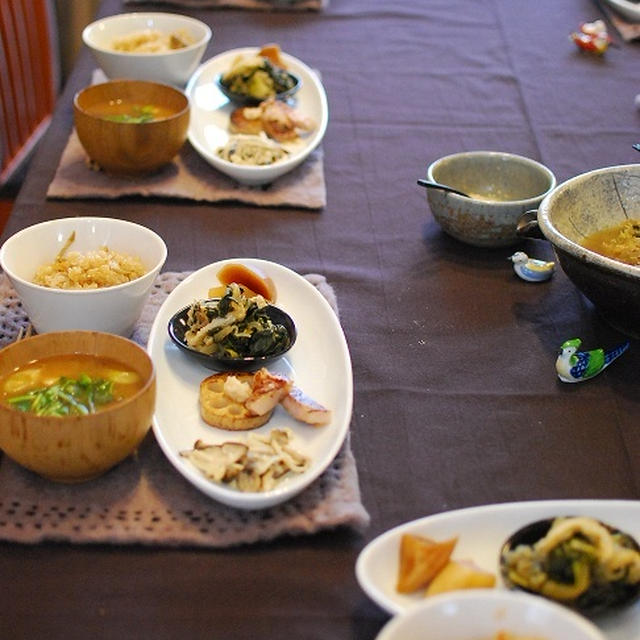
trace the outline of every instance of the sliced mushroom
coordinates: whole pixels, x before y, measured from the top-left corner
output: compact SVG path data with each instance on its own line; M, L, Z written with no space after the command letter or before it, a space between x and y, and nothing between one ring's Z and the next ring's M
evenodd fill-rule
M236 477L236 485L239 490L247 492L259 492L262 488L261 477L254 472L245 470Z
M209 445L199 440L195 442L193 450L181 452L182 456L188 459L208 478L216 482L224 483L241 491L252 492L267 491L273 488L290 473L301 473L309 467L309 459L291 447L292 431L275 429L267 436L255 433L248 436L246 443L231 441L216 445Z
M217 482L222 481L231 467L233 475L237 475L236 464L247 454L248 448L245 444L234 442L228 442L221 445L207 445L197 440L192 451L183 451L180 455L187 458L207 477Z

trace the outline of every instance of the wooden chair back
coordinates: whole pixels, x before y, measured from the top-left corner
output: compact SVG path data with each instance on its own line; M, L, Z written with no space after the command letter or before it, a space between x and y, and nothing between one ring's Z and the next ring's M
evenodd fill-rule
M0 94L2 99L0 113L0 187L6 183L22 164L46 129L50 121L59 89L59 58L57 48L57 36L52 3L48 0L0 0Z

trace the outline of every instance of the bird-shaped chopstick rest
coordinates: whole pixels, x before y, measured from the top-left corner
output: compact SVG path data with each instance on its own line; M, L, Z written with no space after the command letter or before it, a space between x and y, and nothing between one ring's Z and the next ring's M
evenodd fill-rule
M592 378L601 372L628 349L629 345L628 341L608 350L600 348L588 351L578 351L582 341L578 338L565 341L562 345L556 361L556 371L561 381L571 383L580 382Z
M555 262L551 261L546 261L529 258L527 254L521 251L518 251L508 258L513 262L513 267L516 274L525 281L534 282L540 282L548 280L552 275L555 269Z

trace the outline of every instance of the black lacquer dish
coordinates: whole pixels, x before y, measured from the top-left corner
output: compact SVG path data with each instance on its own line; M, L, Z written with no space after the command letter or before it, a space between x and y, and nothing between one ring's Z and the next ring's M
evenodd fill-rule
M504 543L500 551L500 571L506 587L521 590L548 598L589 616L593 616L630 605L640 598L640 579L638 575L640 564L640 546L632 536L598 520L590 518L568 516L560 518L549 518L533 522L515 531ZM564 530L555 527L564 521Z
M232 102L240 106L254 106L263 101L263 98L256 98L245 94L241 94L231 91L222 81L222 73L215 75L215 83L219 90ZM302 86L302 81L300 77L288 71L286 72L294 82L293 86L285 91L274 94L276 99L285 101L291 98L299 91Z
M293 319L281 309L273 305L268 305L263 310L274 324L283 326L286 330L288 338L279 349L266 355L235 358L222 356L216 354L210 355L197 350L188 345L184 335L188 331L187 316L190 306L184 307L172 316L168 323L168 332L171 339L184 353L198 361L202 365L210 369L220 371L252 371L268 365L285 355L293 346L297 337L297 330Z

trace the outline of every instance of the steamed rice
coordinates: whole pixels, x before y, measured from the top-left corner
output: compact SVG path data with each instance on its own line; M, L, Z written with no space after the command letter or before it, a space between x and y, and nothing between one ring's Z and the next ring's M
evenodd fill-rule
M139 258L119 253L111 250L106 246L93 251L83 253L78 251L69 251L57 257L53 263L41 266L37 270L32 282L46 287L64 289L94 289L108 287L125 283L138 278L145 274L147 270Z
M128 53L166 53L178 49L184 48L193 43L193 39L185 30L177 30L171 33L164 33L158 30L150 29L144 30L114 39L112 43L112 48L116 51Z

